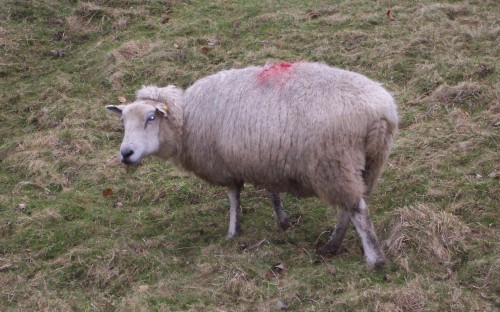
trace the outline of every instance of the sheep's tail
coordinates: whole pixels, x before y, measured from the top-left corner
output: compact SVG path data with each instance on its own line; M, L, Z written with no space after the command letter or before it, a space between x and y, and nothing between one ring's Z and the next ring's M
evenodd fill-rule
M366 152L365 167L362 175L365 185L365 195L369 195L377 183L378 179L382 172L385 163L388 157L392 143L392 139L397 125L384 118L376 122L368 132L366 139Z

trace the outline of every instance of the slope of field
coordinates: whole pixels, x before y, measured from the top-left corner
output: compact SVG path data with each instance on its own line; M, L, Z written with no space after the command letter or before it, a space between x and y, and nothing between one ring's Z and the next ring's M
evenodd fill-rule
M500 9L496 1L271 1L237 0L101 1L4 0L0 12L0 311L181 311L268 311L286 309L293 311L497 311L500 304L499 163L500 99L499 61ZM117 104L120 96L132 101L135 91L143 84L190 86L197 79L220 70L281 60L292 61L304 60L317 61L359 72L383 83L394 95L400 107L400 130L384 176L368 202L389 263L379 272L367 270L358 237L353 228L347 234L344 253L327 259L316 256L315 247L325 242L336 218L336 210L324 206L319 200L285 196L285 205L296 225L284 233L276 228L266 191L247 185L242 195L242 237L230 243L224 239L229 215L225 189L210 186L166 162L150 159L136 171L127 173L117 156L122 136L120 121L103 109L106 104Z

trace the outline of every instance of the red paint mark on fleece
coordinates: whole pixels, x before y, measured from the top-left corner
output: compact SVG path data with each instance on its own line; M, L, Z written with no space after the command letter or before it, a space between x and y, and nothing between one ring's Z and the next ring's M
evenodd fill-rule
M284 82L284 73L287 73L289 70L294 64L295 63L285 62L281 62L281 63L269 65L264 68L258 75L260 82L265 82L271 80L269 79L273 79L273 80L277 77L279 81Z

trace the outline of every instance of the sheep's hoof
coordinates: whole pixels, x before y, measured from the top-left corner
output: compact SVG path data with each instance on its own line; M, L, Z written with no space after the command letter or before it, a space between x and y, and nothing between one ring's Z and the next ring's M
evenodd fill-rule
M275 217L277 225L280 229L284 231L291 227L291 223L287 213L283 210L277 212Z
M384 266L385 262L385 259L383 258L378 258L380 259L376 259L375 262L371 263L368 263L369 270L370 269L377 271L381 270Z
M323 246L317 249L317 253L323 256L331 256L340 254L342 252L346 251L346 248L340 244L330 244L328 243Z
M284 231L290 228L291 224L287 215L286 217L280 220L278 220L278 224L279 228L283 230Z
M228 232L227 236L226 237L227 240L231 240L241 235L241 229L237 229L236 231L232 232Z

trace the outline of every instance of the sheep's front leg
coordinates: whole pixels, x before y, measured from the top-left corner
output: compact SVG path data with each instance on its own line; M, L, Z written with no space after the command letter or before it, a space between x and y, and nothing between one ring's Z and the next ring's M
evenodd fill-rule
M350 218L361 238L363 248L367 262L369 267L379 268L382 267L385 262L385 258L383 253L368 211L366 204L362 198L358 204L350 210Z
M340 212L338 221L333 232L332 233L327 243L319 249L319 253L325 255L330 255L337 254L339 251L343 240L349 225L350 220L350 216L348 211L343 208Z
M275 215L276 221L278 225L282 230L287 230L290 226L290 224L288 216L284 210L283 207L281 199L279 193L271 192L269 192L271 201L273 205L275 211Z
M240 196L241 186L235 186L233 187L229 187L227 192L229 200L230 208L230 219L228 232L227 237L228 240L232 239L236 236L241 235L240 218Z

